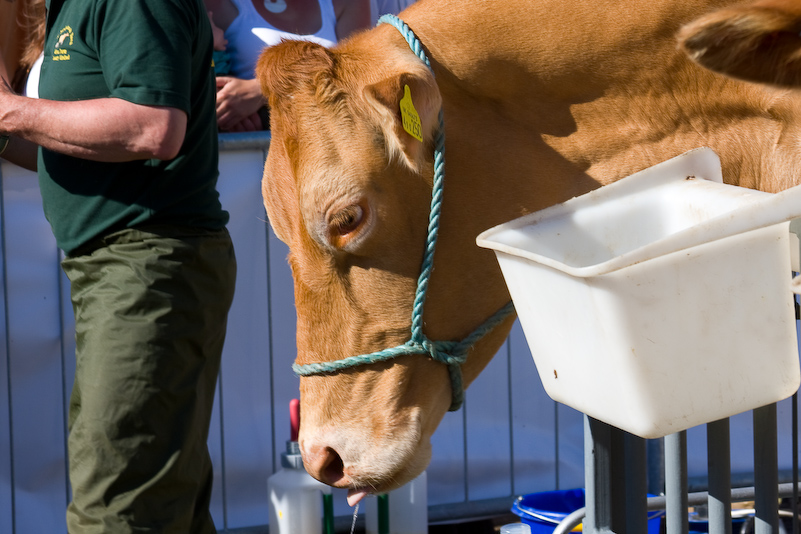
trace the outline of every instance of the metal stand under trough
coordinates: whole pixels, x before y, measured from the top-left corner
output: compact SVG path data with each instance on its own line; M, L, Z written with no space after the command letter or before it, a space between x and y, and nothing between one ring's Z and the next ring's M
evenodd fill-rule
M665 486L663 495L647 497L646 440L585 416L585 466L586 506L567 516L554 530L554 534L565 534L584 521L584 531L589 533L644 534L648 532L647 512L651 510L666 510L665 534L685 534L689 533L688 506L708 505L709 534L732 534L731 508L733 502L754 501L754 534L779 534L780 530L778 502L780 498L790 498L792 511L798 510L799 483L798 479L797 394L793 398L793 483L779 484L777 446L777 405L772 404L753 411L754 439L754 486L731 489L728 418L707 424L708 472L708 491L688 493L686 431L664 437ZM792 533L799 534L799 520L797 512L792 515Z

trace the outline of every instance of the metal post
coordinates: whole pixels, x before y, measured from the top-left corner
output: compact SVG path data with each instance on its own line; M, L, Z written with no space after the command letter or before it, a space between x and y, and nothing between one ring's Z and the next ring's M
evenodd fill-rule
M609 482L612 476L612 428L606 424L584 415L585 432L585 484L586 516L583 529L589 534L601 534L612 533L612 494Z
M709 534L732 534L731 514L730 447L730 424L728 418L707 424L708 477L709 481L708 514Z
M625 487L625 533L630 534L647 534L648 529L647 494L647 475L646 440L625 432L624 437Z
M778 463L777 440L777 409L775 403L753 410L754 451L755 503L755 534L778 534Z
M792 466L793 472L792 476L793 484L793 490L791 499L792 521L792 534L799 534L799 519L798 514L799 494L798 490L799 474L798 470L799 466L798 457L798 394L797 392L792 395L792 420L791 424L792 434Z
M687 452L686 430L665 437L665 457L666 513L667 534L688 534L689 530L688 507Z
M662 495L665 490L665 462L664 439L647 439L648 485L648 493L655 495Z
M382 494L377 497L378 513L378 534L390 534L390 523L389 496L386 494Z
M626 522L628 518L627 514L629 493L627 487L628 480L626 467L627 463L625 452L627 432L610 425L611 443L611 461L609 478L607 480L611 493L611 530L617 534L626 533L629 526Z

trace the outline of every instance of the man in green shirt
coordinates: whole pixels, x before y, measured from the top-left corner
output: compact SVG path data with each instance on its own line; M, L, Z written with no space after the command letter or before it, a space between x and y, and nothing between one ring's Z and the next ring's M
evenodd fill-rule
M17 96L0 79L0 156L38 171L45 213L66 256L62 265L70 281L76 324L76 375L70 405L69 466L73 497L66 513L71 534L152 532L215 533L209 510L212 470L206 442L227 317L234 290L235 257L216 189L218 159L211 28L201 0L49 0L39 100ZM36 162L31 156L39 145Z

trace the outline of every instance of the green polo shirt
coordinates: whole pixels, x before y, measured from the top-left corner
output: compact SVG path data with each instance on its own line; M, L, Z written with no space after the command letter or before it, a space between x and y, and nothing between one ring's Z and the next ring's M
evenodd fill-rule
M73 101L112 97L143 105L172 107L185 111L188 117L186 138L178 156L168 161L152 159L120 163L103 163L67 156L43 148L39 154L39 178L45 213L53 229L58 245L68 254L92 239L126 228L155 224L172 224L213 229L220 229L228 222L228 213L221 208L217 190L218 158L211 28L202 0L47 0L48 18L39 93L42 99Z

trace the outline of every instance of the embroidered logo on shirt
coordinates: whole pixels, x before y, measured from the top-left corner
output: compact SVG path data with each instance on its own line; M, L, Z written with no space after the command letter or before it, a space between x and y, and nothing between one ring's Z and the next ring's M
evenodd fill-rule
M74 39L74 34L72 29L70 26L66 26L58 33L58 37L53 52L53 61L66 61L70 60L69 47L72 46Z

